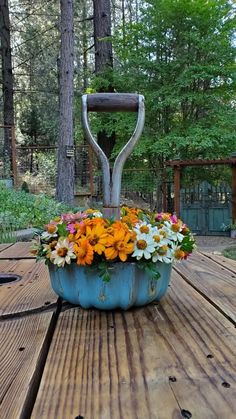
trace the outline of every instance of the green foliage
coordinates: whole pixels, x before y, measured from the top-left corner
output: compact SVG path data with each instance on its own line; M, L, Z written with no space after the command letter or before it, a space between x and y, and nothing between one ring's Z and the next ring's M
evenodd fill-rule
M49 220L71 208L66 205L58 202L51 198L41 195L36 196L22 191L16 191L12 189L8 189L4 187L0 187L0 230L2 231L8 229L9 231L13 231L30 227L42 228Z
M15 92L15 101L20 130L22 135L19 135L20 140L25 144L45 145L52 144L56 142L58 120L58 92L57 63L59 47L59 35L57 27L58 17L58 9L55 2L40 2L40 4L33 2L19 0L10 6L13 11L12 15L14 31L14 35L17 40L17 45L13 50L13 55L16 69L14 72L17 88Z
M29 193L29 187L27 183L27 182L24 181L22 184L21 189L23 192L28 193Z
M0 212L0 243L14 243L16 240L16 236L15 232L17 223L16 219L10 211L5 211L4 213Z
M224 249L224 251L222 252L224 256L231 259L236 260L236 247L231 247Z
M148 156L148 160L157 167L163 166L164 161L178 157L182 159L205 158L214 158L230 155L236 148L236 139L235 130L236 120L234 107L235 87L235 46L232 42L235 25L235 19L230 2L219 0L208 2L204 0L149 0L143 7L138 23L127 26L125 39L121 29L114 38L114 44L120 65L114 73L114 80L117 90L124 91L137 91L145 95L146 101L146 121L144 134L133 156Z
M159 279L161 275L160 274L157 270L157 268L156 263L155 263L151 261L143 261L141 260L137 262L137 267L141 269L144 269L146 273L150 276L150 278L154 280L158 280Z

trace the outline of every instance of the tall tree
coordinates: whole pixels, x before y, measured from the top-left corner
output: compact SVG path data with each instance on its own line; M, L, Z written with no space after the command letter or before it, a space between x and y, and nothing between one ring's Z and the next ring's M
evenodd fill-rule
M145 94L147 106L146 127L144 135L145 141L141 141L136 152L140 161L141 154L155 167L162 167L166 161L177 157L185 159L222 157L229 154L236 148L235 123L235 45L232 41L235 31L235 15L232 11L232 1L214 0L210 2L203 0L148 0L140 11L138 24L133 23L126 28L126 45L122 41L122 29L121 27L118 55L121 64L116 73L116 84L121 90L123 86L129 86L130 91L137 90Z
M60 0L61 14L61 24L60 28L61 34L61 40L59 66L59 109L60 113L59 118L58 155L57 174L57 182L56 195L58 200L71 204L74 202L74 156L69 154L72 151L74 142L73 139L73 108L74 76L74 33L73 10L73 0Z
M10 126L14 126L14 113L13 90L13 81L12 66L11 47L10 26L9 11L9 7L8 0L0 0L0 33L1 47L2 69L2 80L3 102L3 121L4 125ZM11 133L9 129L5 129L4 134L4 157L10 164L12 167L12 152Z
M110 0L93 0L94 12L94 33L95 55L95 72L98 82L98 92L113 92L114 90L112 77L113 61L112 43L110 38L111 36L111 9ZM115 143L115 132L109 135L106 133L105 129L103 129L97 133L97 139L98 143L108 157L110 156ZM104 122L105 124L105 118L103 118Z

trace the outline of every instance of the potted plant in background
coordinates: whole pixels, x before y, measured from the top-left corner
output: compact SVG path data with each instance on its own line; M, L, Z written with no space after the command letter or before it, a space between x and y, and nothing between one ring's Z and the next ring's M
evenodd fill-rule
M101 212L90 209L83 212L63 214L50 222L39 236L33 250L38 259L44 259L48 266L52 286L55 292L64 299L74 304L79 304L84 308L95 307L99 309L111 309L118 308L127 309L132 306L141 306L160 299L166 292L170 279L172 263L188 258L195 246L195 242L189 228L177 217L168 213L162 213L156 214L137 209L122 207L120 220L104 218Z
M227 224L222 224L222 230L224 231L228 231L231 238L236 238L236 220L235 220L230 223L226 225Z
M232 238L236 238L236 221L235 221L231 223L230 226L230 237Z

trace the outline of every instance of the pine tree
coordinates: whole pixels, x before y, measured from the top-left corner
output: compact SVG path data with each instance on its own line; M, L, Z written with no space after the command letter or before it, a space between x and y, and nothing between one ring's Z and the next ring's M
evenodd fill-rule
M1 48L2 70L2 80L3 102L3 124L10 127L14 126L14 112L13 89L13 77L12 66L11 45L10 26L9 11L9 7L8 0L0 0L0 34ZM4 131L4 146L3 151L5 162L10 164L12 170L12 143L11 132L7 127Z
M61 41L59 67L59 92L60 96L59 101L59 111L60 109L59 122L58 151L57 178L57 186L56 195L58 200L67 203L72 204L74 200L74 156L69 154L73 149L73 102L74 82L73 78L74 74L74 39L73 16L73 0L60 0L61 10Z

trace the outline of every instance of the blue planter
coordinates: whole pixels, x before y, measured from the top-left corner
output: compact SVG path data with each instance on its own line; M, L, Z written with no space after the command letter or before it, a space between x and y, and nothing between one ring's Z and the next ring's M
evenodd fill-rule
M85 267L79 266L72 264L62 268L58 268L50 263L49 267L50 278L53 290L62 298L73 304L78 304L85 308L95 307L99 309L106 310L118 308L127 309L133 306L142 306L154 301L158 301L166 292L170 280L171 270L171 265L157 262L157 268L161 275L158 280L154 280L143 270L137 267L136 263L114 263L110 271L111 277L110 282L104 282L100 276L95 272Z

